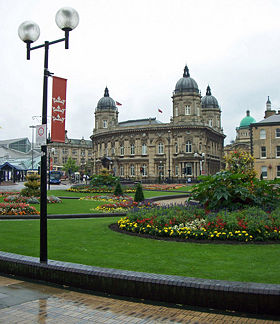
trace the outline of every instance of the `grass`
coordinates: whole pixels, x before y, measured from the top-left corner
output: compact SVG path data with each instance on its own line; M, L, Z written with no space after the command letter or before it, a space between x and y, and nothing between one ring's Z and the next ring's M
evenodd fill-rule
M251 282L274 283L280 284L279 270L280 266L280 245L276 245L212 244L186 243L166 241L160 241L131 236L111 231L107 226L116 221L117 217L113 218L66 220L48 220L48 251L50 259L104 267L173 275L179 275L191 277ZM31 221L2 221L0 227L0 250L10 252L39 257L39 221L33 220Z

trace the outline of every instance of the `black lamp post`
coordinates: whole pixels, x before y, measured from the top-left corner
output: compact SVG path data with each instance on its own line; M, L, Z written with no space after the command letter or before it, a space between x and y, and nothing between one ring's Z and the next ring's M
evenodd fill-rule
M171 172L170 157L170 142L171 138L170 137L171 132L172 131L168 130L168 183L171 183Z
M48 69L48 58L49 46L61 42L65 42L65 49L69 49L69 32L75 28L76 28L79 22L79 15L73 8L63 7L57 13L55 19L57 26L65 32L65 37L51 42L47 41L41 45L31 47L31 43L35 42L40 37L40 30L38 25L31 21L26 21L21 24L18 29L18 34L22 41L26 42L27 52L27 60L30 60L30 52L35 49L44 48L45 52L44 59L44 68L43 91L42 120L42 125L47 125L47 102L48 78L51 74ZM47 142L41 146L41 166L40 171L41 173L40 194L40 263L47 263L47 190Z

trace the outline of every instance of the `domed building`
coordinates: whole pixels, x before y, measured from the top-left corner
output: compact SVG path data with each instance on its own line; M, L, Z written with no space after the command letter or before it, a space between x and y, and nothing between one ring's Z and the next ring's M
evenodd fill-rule
M195 179L201 174L214 174L221 169L223 158L224 136L221 125L221 111L217 100L211 93L211 88L207 87L206 95L202 97L196 81L190 77L189 68L185 66L182 78L176 83L172 98L173 102L173 115L169 123L162 123L155 118L138 119L118 122L118 110L115 102L109 95L109 89L105 88L104 96L98 101L95 112L95 126L92 136L93 149L94 173L98 173L101 168L106 167L116 175L122 178L146 181L156 181L167 178L174 182L183 182L188 178Z

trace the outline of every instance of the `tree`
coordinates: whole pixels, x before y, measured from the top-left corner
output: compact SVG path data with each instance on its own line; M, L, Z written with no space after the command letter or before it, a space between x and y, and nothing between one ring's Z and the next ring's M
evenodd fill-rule
M40 176L36 174L31 174L27 176L26 175L27 182L24 183L25 188L21 190L21 196L25 196L29 197L33 196L36 197L40 196Z
M116 186L114 191L114 195L117 196L121 196L123 195L123 191L122 189L119 181L117 181Z
M141 184L139 182L136 186L136 190L134 200L135 202L139 202L144 201L144 196Z
M256 177L256 173L254 169L254 157L249 153L245 151L237 150L225 157L227 164L227 170L234 174L243 174L247 176L246 180L251 180L255 178Z
M66 163L66 164L63 165L63 170L67 172L66 173L70 175L70 174L75 172L78 171L79 167L76 165L76 161L74 160L70 157L69 157Z

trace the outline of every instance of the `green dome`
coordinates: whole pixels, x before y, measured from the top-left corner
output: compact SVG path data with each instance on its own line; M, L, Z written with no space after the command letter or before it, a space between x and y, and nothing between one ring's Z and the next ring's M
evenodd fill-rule
M240 125L240 126L238 127L243 128L250 127L248 126L252 123L255 123L256 121L251 115L250 117L250 112L249 110L245 113L247 113L246 117L245 117L241 120Z

